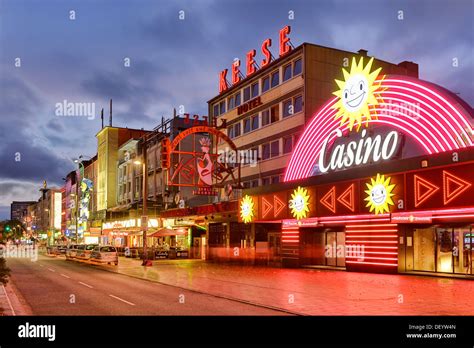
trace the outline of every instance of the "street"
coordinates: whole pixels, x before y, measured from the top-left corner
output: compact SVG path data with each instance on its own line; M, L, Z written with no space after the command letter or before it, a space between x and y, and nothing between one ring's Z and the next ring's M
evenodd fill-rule
M142 267L137 259L120 258L119 266L97 265L65 260L63 256L53 257L41 255L36 263L26 259L9 259L8 264L12 271L13 283L31 307L34 315L240 315L472 315L472 309L466 302L474 288L474 283L470 280L421 276L373 274L312 269L286 269L242 266L204 262L200 260L155 261L152 267ZM70 302L72 294L75 298L75 303Z
M19 291L33 311L33 315L281 315L286 313L265 308L188 291L177 288L104 271L85 264L67 261L63 258L52 258L40 255L37 262L33 262L28 259L8 259L8 265L12 271L12 280Z

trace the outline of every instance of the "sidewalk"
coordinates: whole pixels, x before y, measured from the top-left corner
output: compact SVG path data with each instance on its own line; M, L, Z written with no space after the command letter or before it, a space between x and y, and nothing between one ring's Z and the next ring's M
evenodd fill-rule
M0 284L0 316L13 316L32 315L33 313L31 309L19 292L11 280L4 286Z
M466 305L464 299L471 297L474 283L468 280L442 279L431 277L359 273L321 270L265 268L212 263L200 260L155 260L152 267L143 267L140 260L120 257L119 266L100 267L109 271L203 293L283 310L304 315L472 315L472 308Z

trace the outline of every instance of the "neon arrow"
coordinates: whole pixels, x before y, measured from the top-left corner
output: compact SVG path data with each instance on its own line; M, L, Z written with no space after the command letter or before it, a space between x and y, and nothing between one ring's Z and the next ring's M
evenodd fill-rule
M279 215L285 207L286 206L284 202L276 195L274 195L274 217L280 216Z
M355 196L354 189L355 187L353 183L337 198L338 202L339 202L353 212L355 211L354 196Z
M435 185L423 178L417 175L414 175L415 200L415 207L417 207L423 203L433 195L439 190L439 187ZM426 189L424 190L426 191L422 192L422 188Z
M325 196L321 198L320 202L327 208L334 213L336 212L336 208L335 204L336 204L335 190L335 186L333 186L325 195Z
M263 197L262 198L262 218L265 218L273 209L273 205L269 202Z
M443 171L443 192L444 204L446 205L452 201L471 187L472 185L471 183L460 178L444 170ZM456 189L452 190L452 184L456 185Z

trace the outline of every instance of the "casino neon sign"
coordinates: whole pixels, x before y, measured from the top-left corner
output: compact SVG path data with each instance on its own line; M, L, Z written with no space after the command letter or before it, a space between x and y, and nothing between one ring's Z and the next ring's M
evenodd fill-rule
M394 75L380 76L380 69L371 72L373 58L364 66L362 57L357 63L353 58L350 72L343 69L344 81L335 80L340 89L334 93L336 97L329 100L310 121L295 147L286 170L284 182L311 177L316 163L322 173L334 170L387 160L393 157L400 143L399 138L400 133L414 140L425 154L435 154L474 146L474 131L469 111L451 94L437 85L414 78ZM384 138L380 135L374 137L368 136L366 129L371 125L383 125L395 129L386 134ZM344 145L333 145L340 138L354 131L358 133L359 139ZM326 156L331 146L333 148L327 161Z

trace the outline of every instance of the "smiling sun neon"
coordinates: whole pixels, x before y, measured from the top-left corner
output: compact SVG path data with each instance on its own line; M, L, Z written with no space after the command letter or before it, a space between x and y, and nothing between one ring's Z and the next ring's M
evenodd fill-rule
M392 192L396 184L390 184L391 177L384 178L386 177L383 175L377 174L376 179L371 178L371 183L366 183L368 190L365 190L365 192L368 196L364 200L368 202L366 207L370 207L370 212L374 212L376 214L390 212L390 205L395 205L391 197L395 195Z
M240 206L240 213L242 220L244 223L248 223L252 221L254 217L254 202L252 198L250 196L246 195L242 200Z
M309 210L309 195L307 189L298 186L294 191L291 196L289 203L289 207L294 218L298 219L298 220L306 217Z
M378 105L377 97L381 89L380 85L383 78L377 83L374 83L381 70L381 67L370 73L374 57L373 56L364 68L363 63L363 57L361 57L357 65L356 60L353 56L350 72L342 69L345 81L335 80L340 90L333 93L340 99L334 104L333 108L338 110L335 116L335 119L341 118L341 125L348 121L348 127L351 131L356 124L358 131L365 120L366 127L371 119L369 105Z

